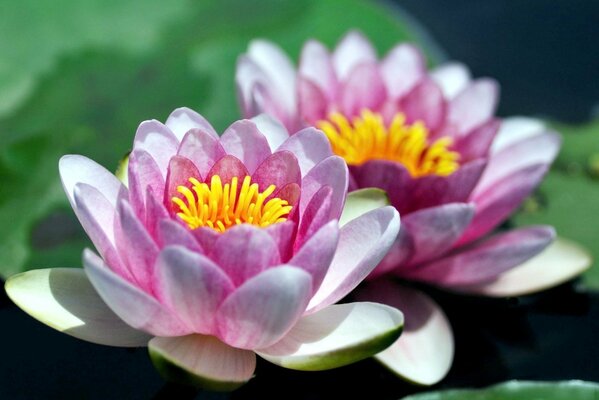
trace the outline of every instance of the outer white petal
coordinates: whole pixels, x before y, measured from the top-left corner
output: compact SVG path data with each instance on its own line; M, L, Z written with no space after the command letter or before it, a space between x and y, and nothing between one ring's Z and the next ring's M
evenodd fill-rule
M93 287L82 269L60 268L27 271L9 278L5 285L6 291L11 300L31 316L53 328L80 339L99 344L123 347L132 347L145 346L151 337L147 334L137 330L124 323L103 301Z
M496 153L505 148L519 141L542 133L546 131L546 127L543 122L537 119L526 117L510 117L503 120L500 128L495 138L491 147L491 153Z
M374 303L363 302L335 305L330 306L314 314L303 317L285 337L275 344L267 348L258 350L257 354L269 361L287 368L302 370L322 370L334 368L352 363L374 355L395 341L401 333L403 322L403 316L400 311L388 306Z
M260 132L265 136L272 152L278 149L283 142L289 138L289 133L282 123L273 117L266 114L260 114L250 119L255 123L255 124Z
M232 390L246 383L252 376L255 370L256 360L254 352L246 350L236 349L225 344L214 337L194 334L186 336L165 338L157 337L151 340L149 344L149 351L152 361L157 369L167 380L190 385L202 387L211 390L225 391Z
M539 255L502 274L494 281L484 284L453 289L462 292L495 297L516 296L525 295L546 289L563 283L577 276L589 268L592 264L592 258L589 252L578 244L563 238L559 237Z
M348 194L339 222L340 228L352 220L368 212L378 208L390 205L389 199L385 191L375 188L369 188L353 191Z

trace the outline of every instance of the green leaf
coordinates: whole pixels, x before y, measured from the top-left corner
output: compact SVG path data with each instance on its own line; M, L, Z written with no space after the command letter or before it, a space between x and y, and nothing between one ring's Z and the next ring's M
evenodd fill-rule
M520 211L512 220L518 226L534 224L548 224L555 227L559 235L573 240L588 248L594 259L599 259L599 246L597 245L599 236L599 224L593 223L594 216L599 215L599 167L596 162L599 154L599 120L586 126L574 127L554 124L555 129L562 133L563 143L561 151L554 165L535 195L527 200ZM592 267L583 274L584 283L593 288L599 288L599 269Z
M509 381L483 389L462 389L433 392L414 395L403 398L403 400L520 400L594 400L598 398L599 394L599 384L590 382L578 381L546 382L516 381Z
M164 120L174 108L188 106L200 112L220 131L239 117L233 80L236 59L254 37L268 38L279 44L296 60L304 40L314 37L331 46L350 28L360 28L373 42L381 54L397 42L407 40L417 42L429 49L434 47L417 33L423 31L394 10L360 0L313 0L248 2L244 0L208 0L200 2L143 0L97 1L58 0L50 6L30 0L3 6L0 16L0 49L4 61L0 62L0 230L0 276L5 277L27 269L54 266L78 266L83 246L89 243L70 210L59 180L57 164L61 155L71 153L82 154L115 171L122 158L129 151L137 124L148 119ZM68 231L61 231L63 225L70 227Z

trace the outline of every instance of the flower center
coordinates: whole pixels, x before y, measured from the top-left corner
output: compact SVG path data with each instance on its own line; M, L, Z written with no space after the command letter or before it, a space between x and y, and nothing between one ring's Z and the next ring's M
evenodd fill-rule
M219 176L215 174L211 179L210 185L200 182L195 178L188 178L192 188L185 186L178 186L177 190L183 197L172 197L172 201L179 209L177 216L188 225L191 230L206 226L222 233L232 226L246 223L262 227L266 227L272 224L285 221L292 208L287 201L279 198L273 198L266 200L276 189L276 185L271 185L260 193L258 183L252 183L249 176L244 177L240 188L238 188L239 181L237 177L233 177L230 183L223 184Z
M323 131L330 141L333 152L344 158L349 165L360 165L372 159L382 159L398 162L405 166L413 177L420 177L428 175L448 176L459 168L459 153L449 149L453 142L452 138L443 136L430 144L428 140L429 132L423 123L418 121L409 126L405 121L405 115L401 113L396 114L389 126L385 126L381 115L364 109L360 116L354 118L351 122L343 115L337 112L330 113L328 119L317 122L317 127Z

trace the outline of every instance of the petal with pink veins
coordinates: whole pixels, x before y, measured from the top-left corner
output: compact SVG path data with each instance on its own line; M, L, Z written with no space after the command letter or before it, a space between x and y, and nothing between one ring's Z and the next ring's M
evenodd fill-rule
M171 219L163 219L158 223L157 239L161 246L164 247L171 245L178 245L183 246L195 252L204 254L205 252L200 244L193 235L188 228L184 227L182 224Z
M85 273L100 296L112 311L130 326L136 329L158 336L179 336L191 333L191 329L182 322L170 311L153 297L149 295L111 271L96 254L86 249L83 254L83 262Z
M186 133L193 129L198 129L206 132L216 138L218 138L218 135L210 123L202 116L196 112L186 107L175 109L169 116L165 124L174 134L180 142L183 139Z
M202 130L193 128L183 138L178 149L177 155L190 160L195 165L201 176L206 176L216 161L222 158L226 154L220 143L218 138Z
M206 182L210 182L212 177L215 175L219 176L222 182L226 183L231 181L233 177L238 177L241 182L245 176L250 176L249 172L243 163L239 159L232 155L226 155L216 162L209 172L205 180Z
M298 111L301 119L309 124L316 124L318 121L326 119L329 109L330 101L327 99L325 94L314 82L307 78L300 76L297 83L298 99Z
M300 210L304 210L315 194L324 186L330 186L332 189L330 218L339 218L344 204L348 186L348 173L347 166L343 158L336 156L331 156L320 162L305 175L302 181L302 191L300 201Z
M404 313L405 323L404 330L401 337L386 349L374 357L393 372L410 381L420 385L432 385L442 380L450 370L454 355L454 342L451 326L446 316L439 306L428 296L419 291L388 280L381 280L371 283L357 292L356 296L362 301L372 301L385 304L399 309Z
M292 369L308 371L326 370L350 364L371 356L384 349L396 340L401 333L403 325L403 316L401 312L394 308L381 304L364 302L332 305L316 313L302 317L289 333L278 342L268 347L257 350L258 355L275 364Z
M82 269L70 268L51 268L34 270L18 274L9 278L5 285L6 292L13 302L35 319L59 331L89 342L110 346L125 347L137 347L146 346L151 336L144 332L135 329L123 322L104 302L93 287Z
M486 78L473 81L450 101L448 109L448 122L458 130L457 135L461 136L483 123L493 116L497 105L499 94L499 88L497 83L491 79Z
M294 247L296 249L303 246L304 242L308 239L325 224L331 220L331 214L330 210L331 206L332 190L331 186L323 186L312 198L311 200L303 211L300 222Z
M329 157L333 155L331 148L330 143L326 137L321 131L314 128L306 128L294 134L280 146L279 151L289 151L296 155L303 177L315 166Z
M139 149L135 149L130 155L129 159L128 178L128 182L130 195L129 198L132 206L136 214L141 218L145 218L147 201L146 196L148 187L157 196L162 200L165 185L165 181L163 175L155 161L146 151Z
M395 241L399 232L400 222L399 215L393 207L387 206L366 213L341 227L339 243L335 256L319 289L312 298L310 302L308 312L313 313L338 301L344 297L360 283L377 265L381 261Z
M358 116L362 110L366 109L371 110L375 110L379 108L387 98L386 88L376 63L361 63L352 68L345 80L341 83L339 100L343 114L348 117ZM325 102L323 97L320 101Z
M422 54L418 48L410 44L401 43L390 50L380 64L381 73L390 97L393 99L398 99L406 93L424 77L426 73L426 63Z
M215 391L231 391L241 386L251 379L254 373L256 365L256 357L254 352L246 350L237 349L229 346L212 336L205 336L195 334L181 337L158 337L151 340L148 346L152 362L161 375L167 380L190 386L200 387L204 389Z
M405 114L407 123L411 124L421 120L429 131L434 131L438 129L445 119L447 106L441 90L433 80L425 79L419 83L408 93L402 98L399 104L400 110Z
M232 124L222 135L220 141L227 154L234 156L242 162L248 170L251 175L256 169L267 157L271 155L271 151L268 142L262 133L258 129L255 123L250 120L240 120Z
M303 314L311 294L311 275L299 268L287 265L281 265L267 270L247 281L229 296L220 307L217 316L217 325L219 329L219 337L226 343L237 348L253 349L266 347L281 339Z
M460 163L465 163L475 159L484 158L488 157L490 148L501 124L500 120L492 118L480 126L477 127L459 139L452 148L460 154Z
M139 149L148 153L155 161L160 171L165 175L170 158L176 153L179 145L179 140L169 128L158 121L154 120L142 122L137 129L133 145L133 150Z
M278 151L267 157L258 167L252 175L252 182L259 185L260 191L264 191L271 185L275 185L277 189L281 189L288 184L292 183L301 184L301 173L297 158L294 154L288 151Z

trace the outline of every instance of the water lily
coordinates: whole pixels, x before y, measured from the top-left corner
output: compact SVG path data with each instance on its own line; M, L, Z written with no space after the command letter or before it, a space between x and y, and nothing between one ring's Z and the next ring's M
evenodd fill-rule
M154 120L140 124L122 181L89 158L78 155L65 155L58 163L62 182L72 207L99 254L87 249L83 254L83 269L54 268L27 272L10 278L5 287L12 300L29 314L52 327L83 340L113 346L148 346L153 363L164 376L214 389L232 389L253 377L257 355L281 366L303 370L328 369L366 358L394 342L402 329L402 313L388 306L367 302L334 305L372 271L393 244L399 229L399 215L393 207L371 207L367 213L342 214L347 192L348 172L343 158L333 155L325 136L311 127L292 135L266 116L235 122L219 137L211 125L200 115L186 108L175 110L164 124ZM347 200L348 210L361 209L359 198Z
M241 108L246 118L266 111L292 130L310 126L320 128L327 136L334 152L347 162L350 173L350 190L373 187L386 191L392 204L402 215L402 230L393 248L370 277L398 277L404 280L423 282L454 291L496 296L513 296L539 290L566 281L590 266L589 256L575 244L559 239L543 253L554 240L554 229L545 225L499 232L495 229L512 214L543 178L560 147L560 136L548 130L537 120L521 117L499 119L494 115L498 100L499 86L492 78L472 79L469 70L462 64L449 62L428 72L424 56L415 46L405 43L397 44L380 60L370 42L359 32L351 31L343 38L332 52L317 40L308 40L302 49L297 70L281 49L269 41L255 40L238 60L236 80ZM357 292L358 297L400 306L406 317L406 332L394 345L377 356L380 361L404 378L423 384L433 384L446 376L453 359L453 338L447 318L436 303L423 293L392 280L378 279Z

